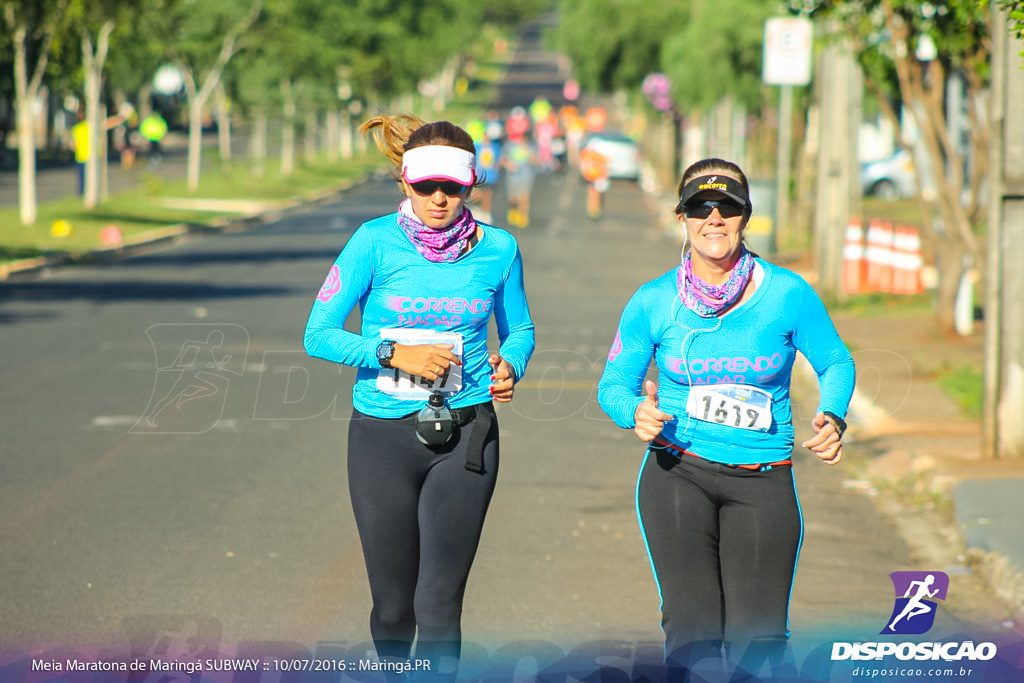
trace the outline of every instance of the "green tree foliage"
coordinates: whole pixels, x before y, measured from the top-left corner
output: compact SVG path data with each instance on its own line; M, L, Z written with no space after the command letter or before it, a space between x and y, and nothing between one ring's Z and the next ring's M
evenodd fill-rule
M752 110L759 109L761 102L761 68L765 20L778 14L776 3L759 0L695 0L689 21L678 27L665 43L662 55L663 70L672 80L673 99L692 110L714 106L724 95L732 95L737 102Z
M373 93L386 96L413 89L421 79L437 73L448 59L467 50L481 19L480 6L469 0L442 0L431 2L409 2L405 0L354 0L355 10L348 14L340 41L349 48L348 61L352 71L351 82L357 94Z
M572 59L575 77L584 88L600 92L637 88L648 73L663 71L661 45L686 24L689 14L689 4L673 0L563 0L560 4L560 23L554 38L556 46Z
M916 124L918 142L913 150L921 187L933 189L920 195L926 218L925 229L938 256L939 270L938 318L943 330L953 330L954 302L966 253L972 256L976 264L984 261L983 241L979 233L985 210L983 195L990 131L986 90L991 72L989 46L990 9L975 0L949 0L941 4L915 0L791 0L791 7L808 13L845 36L865 74L865 83L898 130L902 121L899 109L911 113ZM968 165L946 117L945 94L949 74L959 73L964 77L972 164ZM964 178L965 167L971 170L970 178Z
M118 22L111 37L112 46L107 69L109 82L112 89L127 94L143 114L148 113L149 102L140 100L147 97L153 77L159 67L167 63L170 58L161 37L164 31L163 24L168 3L137 0L134 10L126 20L123 16Z
M951 0L941 3L924 2L920 0L791 0L791 6L809 13L812 17L831 18L853 45L859 62L868 80L868 87L890 99L898 98L901 93L900 75L897 68L901 59L914 52L923 41L931 40L936 48L938 62L945 72L962 69L984 82L988 76L988 10L976 0Z
M475 4L480 13L480 18L483 23L505 28L515 28L524 20L538 15L551 8L555 3L551 0L481 0Z
M1018 39L1024 39L1024 1L1020 0L1000 0L999 6L1007 12L1011 30L1014 32ZM1020 54L1024 57L1024 51Z

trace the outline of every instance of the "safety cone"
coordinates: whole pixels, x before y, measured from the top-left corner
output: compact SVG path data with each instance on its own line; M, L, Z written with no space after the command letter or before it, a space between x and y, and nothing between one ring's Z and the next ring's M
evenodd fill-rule
M906 230L903 225L898 224L894 227L892 257L892 277L890 293L900 295L907 294L908 278L908 259Z
M924 293L924 285L922 275L924 263L921 240L919 230L916 226L907 226L907 253L908 273L907 294L915 295Z
M847 228L843 253L843 291L847 294L856 294L863 291L866 283L866 270L867 264L866 259L863 228L858 217L854 216L850 220Z
M890 292L892 281L892 259L893 237L892 224L876 219L870 222L867 238L866 258L867 262L867 274L866 278L868 291L877 292Z

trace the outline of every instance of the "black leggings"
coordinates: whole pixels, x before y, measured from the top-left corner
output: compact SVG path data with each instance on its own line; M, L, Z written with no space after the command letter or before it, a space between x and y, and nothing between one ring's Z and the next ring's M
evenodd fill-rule
M674 653L686 660L720 651L724 643L730 657L740 659L752 641L784 652L788 631L788 605L802 534L802 520L790 465L778 466L762 472L726 466L685 454L677 458L659 449L651 449L645 461L637 488L638 514L661 596L667 655L671 664Z
M373 604L370 620L371 635L381 660L409 659L413 641L418 636L416 658L431 660L431 671L446 670L452 674L460 653L462 601L498 470L498 426L493 417L483 451L484 473L476 473L465 469L468 438L475 421L465 425L446 447L435 451L419 443L411 421L376 418L354 411L348 438L348 475L352 505L365 559ZM478 405L478 409L493 412L492 404Z

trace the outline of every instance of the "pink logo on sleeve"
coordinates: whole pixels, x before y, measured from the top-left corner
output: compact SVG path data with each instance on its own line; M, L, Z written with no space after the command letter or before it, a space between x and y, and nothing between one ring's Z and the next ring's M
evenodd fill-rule
M334 265L331 269L317 296L318 300L325 303L329 302L341 289L340 276L340 269L338 265Z
M613 362L622 350L622 344L619 330L617 330L612 346L609 352L608 359L611 362Z

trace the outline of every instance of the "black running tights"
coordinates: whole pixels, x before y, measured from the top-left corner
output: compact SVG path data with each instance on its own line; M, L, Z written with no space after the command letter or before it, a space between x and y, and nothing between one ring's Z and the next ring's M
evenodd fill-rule
M484 448L484 474L465 469L468 436L475 422L464 425L453 443L436 452L420 443L409 420L379 419L354 411L348 438L348 474L351 499L369 578L372 601L370 631L381 660L400 660L410 658L413 640L417 637L416 658L431 661L432 671L456 668L461 646L460 619L468 575L475 556L487 508L494 489L498 466L498 421L492 421ZM478 409L494 411L489 402Z

